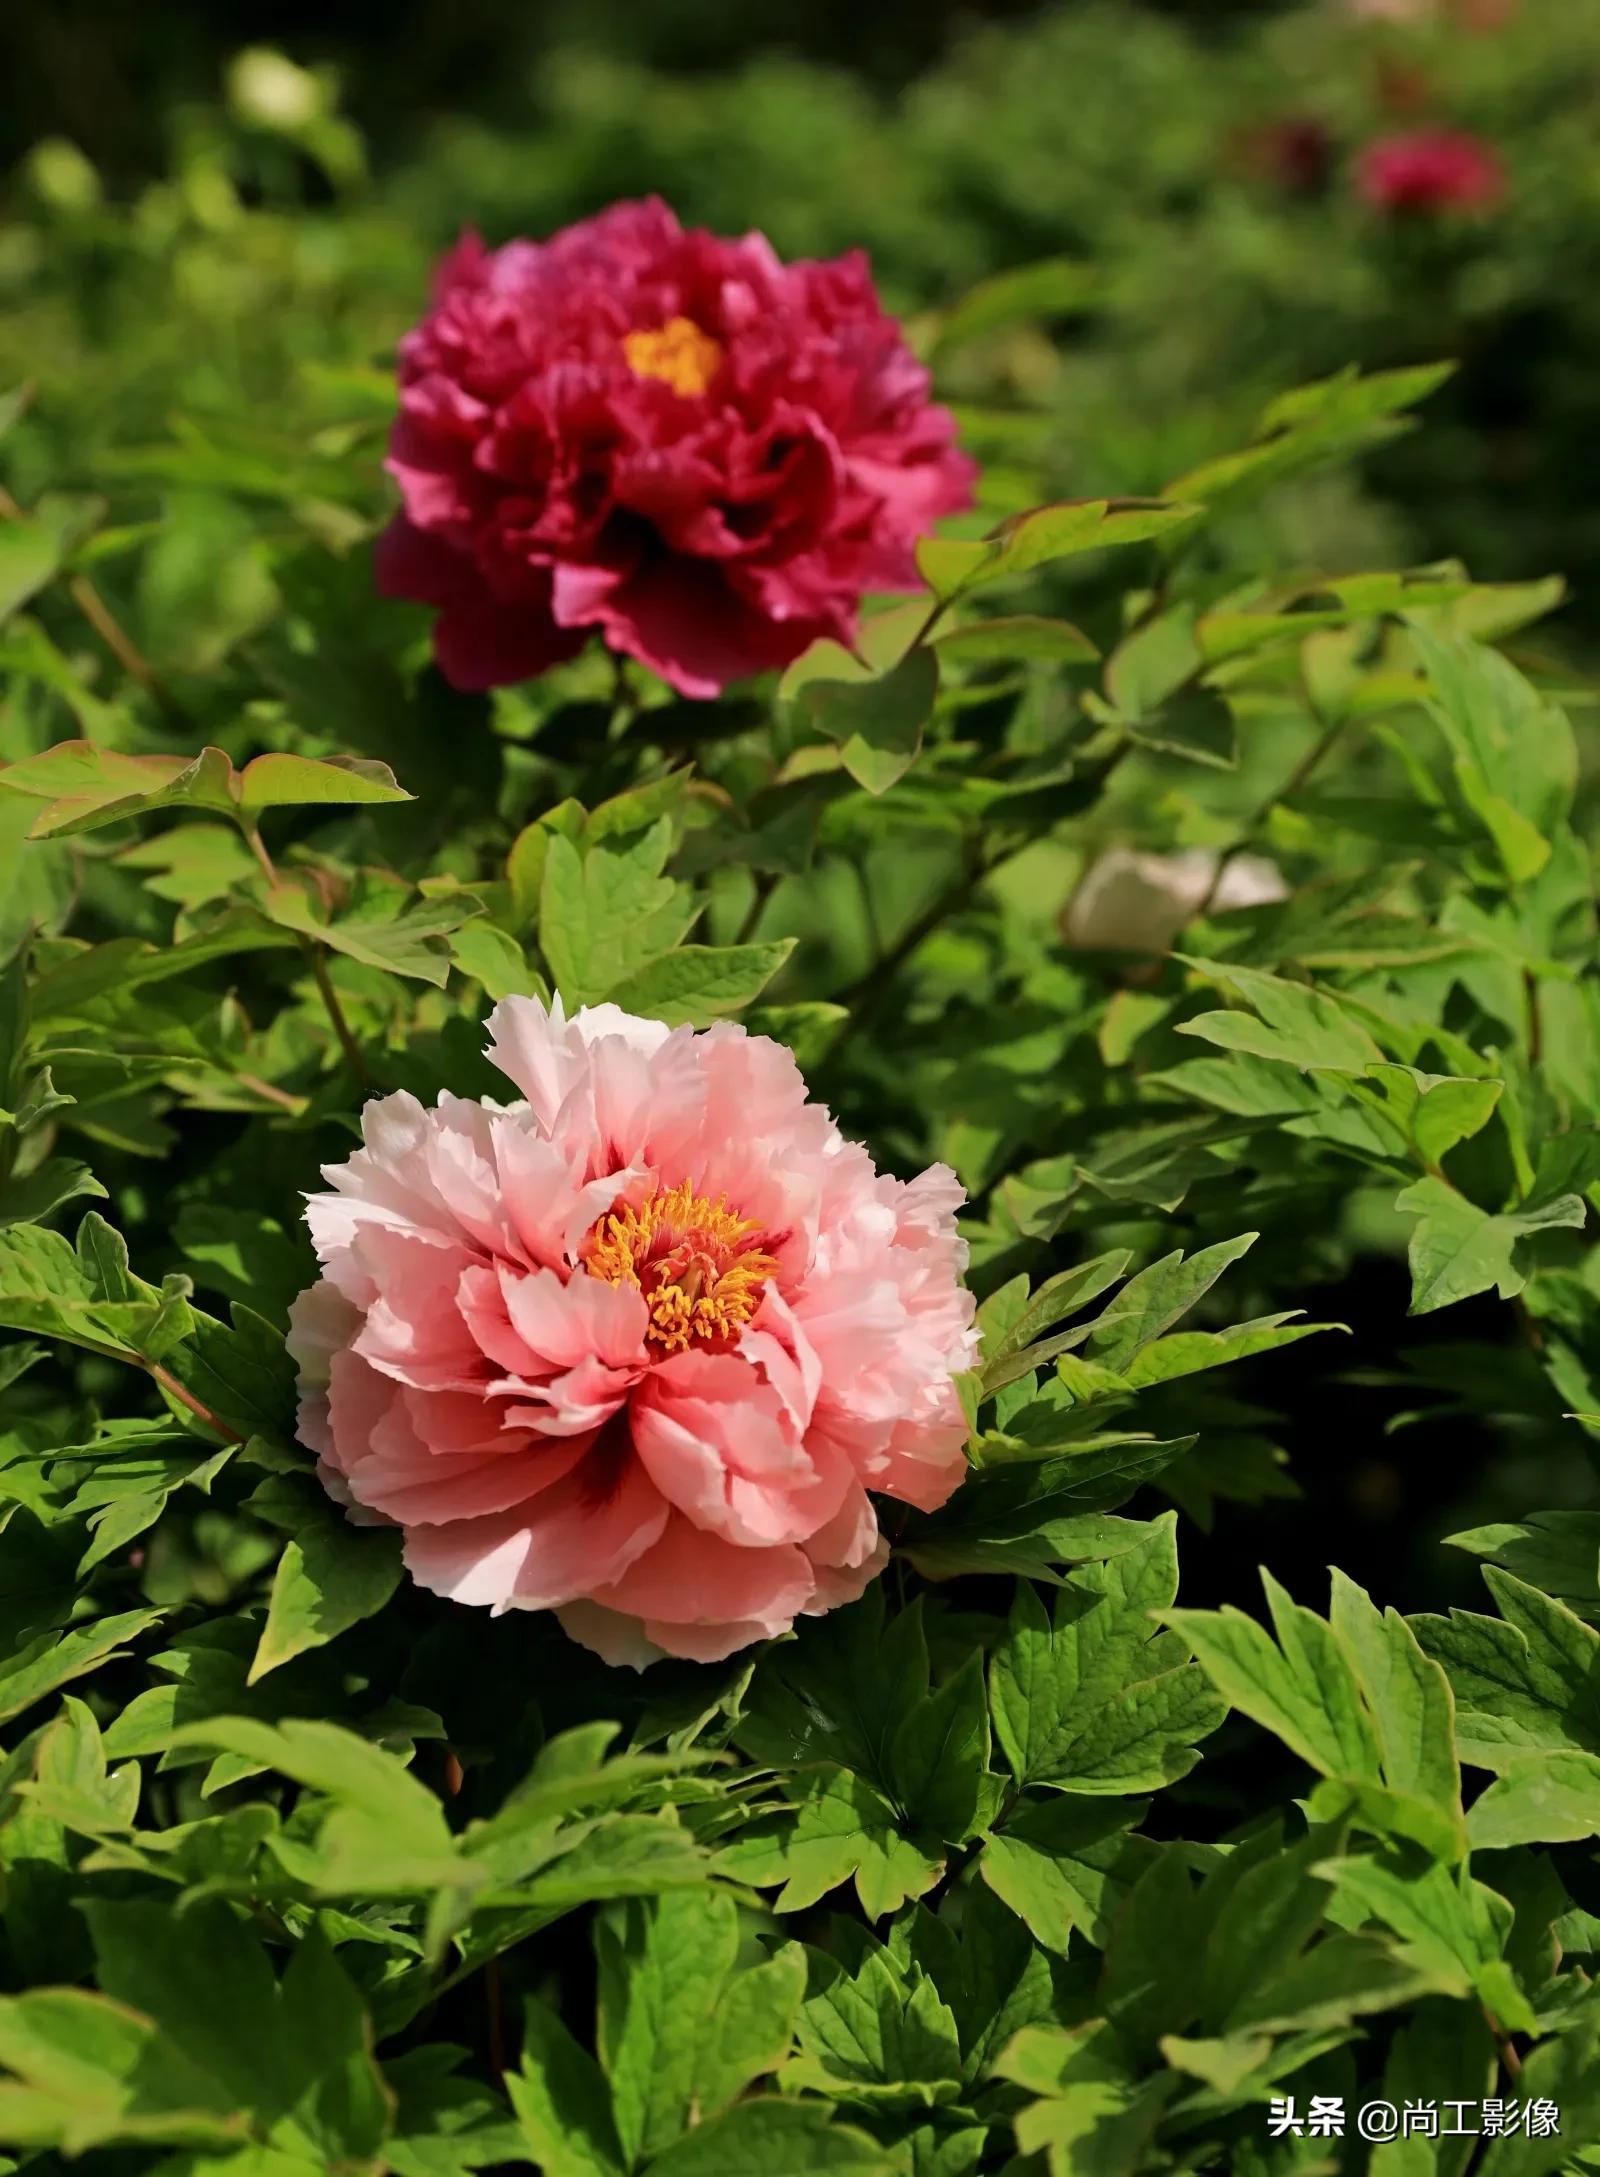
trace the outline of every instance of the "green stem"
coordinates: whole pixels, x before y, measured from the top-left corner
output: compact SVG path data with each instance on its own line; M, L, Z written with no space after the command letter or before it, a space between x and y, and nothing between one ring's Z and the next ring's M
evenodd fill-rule
M350 1026L329 974L323 949L307 938L304 946L319 992L343 1054L363 1089L370 1092L373 1084L364 1056Z
M735 940L739 945L751 941L767 904L776 888L778 878L775 872L763 871L755 876L751 903L742 921Z
M192 729L194 723L189 714L165 686L155 670L114 615L96 586L84 574L68 574L65 587L80 613L126 673L145 689L173 723ZM0 519L27 520L24 508L0 485Z
M179 1404L226 1441L242 1446L248 1439L225 1423L163 1365L131 1350L82 1337L74 1337L69 1341L77 1347L142 1369Z
M322 948L311 937L301 936L300 943L343 1055L363 1089L370 1091L373 1084L360 1046L352 1031L330 977ZM243 835L269 886L276 887L280 881L279 874L255 822L241 813L239 821Z
M1290 800L1302 790L1340 737L1347 721L1342 717L1327 727L1301 758L1283 787L1259 804L1247 819L1243 830L1220 855L1207 892L1191 919L1200 921L1211 909L1228 868L1249 845L1258 827L1276 806Z

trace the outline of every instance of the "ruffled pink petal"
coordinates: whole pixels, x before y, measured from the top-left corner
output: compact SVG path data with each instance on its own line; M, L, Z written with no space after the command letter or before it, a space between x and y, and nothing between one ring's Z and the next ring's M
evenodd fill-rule
M520 1511L407 1530L405 1564L420 1585L452 1599L490 1605L493 1609L556 1607L620 1579L663 1533L669 1509L637 1462L630 1457L615 1458L596 1440L576 1467Z
M802 1544L812 1564L816 1585L813 1597L804 1608L804 1615L819 1615L859 1599L887 1562L890 1546L880 1532L871 1501L859 1487L850 1492L831 1521Z
M755 1547L803 1539L831 1516L851 1479L844 1462L817 1454L794 1427L777 1395L744 1358L687 1351L657 1368L633 1403L632 1424L637 1453L664 1496L696 1526L740 1545Z
M804 1552L790 1545L761 1549L742 1548L700 1530L680 1514L670 1516L652 1547L642 1553L623 1576L592 1591L592 1602L641 1620L645 1637L668 1654L715 1661L756 1639L785 1632L815 1591L815 1576Z

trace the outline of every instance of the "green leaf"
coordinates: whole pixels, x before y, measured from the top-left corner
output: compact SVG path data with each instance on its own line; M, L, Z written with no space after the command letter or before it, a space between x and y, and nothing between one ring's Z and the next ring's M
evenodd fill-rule
M285 753L270 753L252 759L238 777L237 802L247 815L272 807L383 804L414 799L397 782L389 765L372 759L349 756L316 759Z
M1292 1965L1251 1992L1233 2016L1235 2032L1319 2031L1346 2026L1355 2018L1413 2003L1418 1997L1440 1993L1440 1981L1424 1967L1397 1951L1392 1941L1370 1933L1335 1933L1312 1945ZM1452 1993L1459 1988L1460 1974L1453 1970L1445 1978L1444 1987Z
M907 772L920 750L924 728L933 711L939 688L939 662L932 648L917 645L884 675L863 681L812 679L804 686L803 699L812 724L840 747L845 768L870 794L882 794Z
M1253 1246L1258 1234L1249 1233L1195 1252L1186 1258L1178 1251L1163 1257L1129 1280L1092 1326L1086 1348L1101 1365L1121 1373L1207 1293L1218 1278Z
M1578 752L1568 721L1498 651L1412 619L1410 635L1429 680L1430 709L1452 752L1456 782L1464 802L1486 831L1512 884L1522 884L1536 876L1550 858L1553 838L1568 817L1578 777Z
M1121 1276L1131 1258L1127 1249L1105 1254L1049 1278L1029 1297L1026 1277L1016 1280L986 1301L977 1318L983 1335L982 1380L984 1391L990 1394L1030 1373L1053 1355L1036 1342L1057 1323L1087 1306Z
M684 888L662 874L671 844L671 823L665 816L626 848L595 845L585 853L559 833L551 838L546 854L540 892L539 942L560 991L570 1005L598 1002L638 969L678 945L698 912Z
M809 1765L820 1757L857 1771L886 1794L895 1788L889 1748L901 1720L928 1693L929 1667L920 1603L886 1619L884 1589L875 1582L858 1603L807 1623L801 1638L769 1650L753 1679L744 1714L734 1728L742 1749L755 1760L778 1768Z
M1582 1842L1600 1835L1600 1755L1574 1752L1557 1752L1512 1760L1474 1802L1467 1821L1468 1835L1475 1850L1498 1850L1536 1843Z
M1197 1758L1193 1742L1215 1728L1225 1712L1180 1642L1157 1628L1151 1613L1170 1607L1177 1593L1176 1513L1151 1522L1140 1545L1113 1559L1070 1574L1059 1593L1053 1623L1030 1587L1020 1585L1004 1637L991 1662L990 1689L996 1735L1019 1784L1042 1782L1073 1793L1128 1795L1160 1787L1189 1771Z
M695 2071L694 2101L703 2121L734 2102L756 2078L777 2070L790 2050L797 2013L806 1991L806 1956L799 1945L791 1942L762 1964L740 1971L725 1986L708 2023Z
M933 646L940 657L962 660L1012 662L1040 660L1065 663L1091 663L1100 655L1088 637L1072 623L1033 615L1015 615L972 620L956 625L935 637Z
M1494 2087L1496 2055L1488 2024L1481 2014L1459 2003L1433 2000L1420 2003L1392 2040L1382 2083L1382 2096L1396 2108L1443 2105L1451 2101L1480 2102ZM1472 2139L1432 2139L1416 2134L1377 2145L1371 2156L1371 2177L1462 2177L1474 2149Z
M323 1894L402 1895L464 1877L453 1840L438 1800L391 1754L334 1724L290 1718L276 1725L244 1716L218 1716L169 1729L163 1743L174 1751L194 1747L241 1756L246 1763L271 1768L324 1797L331 1803L317 1830L316 1860L307 1871Z
M402 1568L399 1530L351 1526L336 1506L308 1491L298 1493L293 1510L294 1526L274 1574L265 1622L246 1683L252 1685L297 1656L323 1645L382 1609L399 1586Z
M1157 1339L1141 1348L1129 1362L1118 1380L1133 1392L1291 1345L1309 1336L1344 1327L1339 1325L1291 1322L1283 1318L1265 1318L1218 1332L1182 1332Z
M935 336L934 353L941 355L993 331L1022 322L1079 311L1099 297L1104 277L1098 266L1059 255L1005 270L978 282L942 317Z
M1409 1067L1385 1064L1368 1069L1377 1093L1370 1106L1385 1112L1424 1166L1433 1171L1456 1146L1478 1134L1490 1120L1503 1092L1504 1084L1497 1080L1430 1075ZM1355 1092L1367 1101L1365 1091Z
M55 577L60 565L60 543L47 527L24 517L0 518L0 623L8 618Z
M1558 1597L1581 1614L1592 1618L1600 1608L1600 1513L1565 1510L1528 1514L1523 1521L1495 1523L1444 1537L1445 1544L1494 1561L1527 1584Z
M1204 1886L1199 1906L1210 1922L1205 1934L1198 2017L1209 2029L1225 2034L1233 2030L1235 2018L1259 1987L1294 1967L1321 1926L1330 1892L1314 1865L1340 1839L1324 1829L1314 1829L1287 1849L1267 1831L1234 1850Z
M509 996L536 995L547 1001L549 994L543 979L529 964L524 951L513 936L483 915L449 932L447 940L452 963L484 988L491 1000L496 1003Z
M609 2086L616 2131L628 2166L659 2153L687 2128L694 2107L696 2083L717 2002L734 1969L739 1940L735 1906L727 1895L680 1892L630 1905L595 1931L599 1961L598 2050Z
M1136 722L1146 719L1200 672L1203 662L1194 634L1194 607L1184 603L1152 618L1126 636L1106 662L1105 681L1108 696L1125 719Z
M1376 1920L1393 1933L1437 1987L1464 1995L1475 1990L1513 2031L1533 2030L1533 2015L1505 1971L1502 1959L1513 1911L1505 1899L1472 1878L1465 1867L1454 1869L1393 1852L1383 1856L1352 1856L1323 1862L1316 1871L1335 1886L1341 1904Z
M59 2145L69 2156L117 2142L222 2146L244 2135L245 2119L237 2104L147 2017L96 1992L72 1988L44 1988L0 1999L0 2063L9 2075L0 2079L0 2141L23 2147Z
M784 1883L774 1909L783 1914L798 1912L846 1882L853 1881L863 1912L874 1922L932 1887L942 1871L943 1859L931 1858L900 1834L892 1807L865 1779L849 1771L826 1765L797 1776L798 1815L783 1841L757 1859L737 1851L725 1857L728 1873L761 1885Z
M1045 506L1008 518L995 532L999 555L992 574L985 572L984 580L1021 574L1066 557L1168 537L1196 522L1198 508L1152 500L1125 499L1110 501L1064 502Z
M367 966L444 987L451 961L446 937L480 910L470 895L464 893L407 904L407 888L392 883L359 880L345 904L330 916L310 889L290 879L266 889L263 910L270 923L312 939Z
M1515 1297L1525 1286L1528 1274L1517 1258L1521 1245L1547 1230L1581 1227L1587 1215L1582 1197L1568 1193L1536 1207L1494 1214L1480 1208L1442 1178L1429 1176L1415 1182L1396 1197L1396 1208L1417 1219L1408 1248L1413 1285L1411 1314L1427 1313L1493 1288L1503 1300Z
M930 2108L957 2099L963 2067L955 2018L919 1964L902 1973L884 1951L869 1948L853 1971L842 1970L830 1960L814 1955L812 1989L800 2011L798 2025L801 2055L784 2070L785 2088L807 2087L878 2110Z
M1113 2028L1098 2020L1070 2031L1044 2026L1024 2028L1001 2055L998 2075L1043 2098L1020 2110L1015 2119L1017 2145L1025 2157L1046 2153L1052 2177L1131 2177L1146 2165L1145 2158L1164 2107L1180 2085L1176 2075L1157 2076L1138 2083L1128 2069Z
M1392 1608L1380 1613L1363 1590L1336 1569L1333 1573L1329 1625L1354 1668L1375 1730L1383 1779L1390 1789L1439 1808L1457 1839L1456 1857L1464 1851L1460 1770L1455 1745L1455 1709L1448 1679L1439 1664L1426 1655L1403 1617Z
M1205 1671L1230 1704L1275 1734L1318 1773L1331 1778L1382 1781L1382 1763L1377 1732L1362 1699L1354 1665L1328 1624L1291 1600L1265 1570L1261 1575L1278 1636L1277 1645L1263 1627L1230 1604L1219 1611L1168 1610L1167 1622L1181 1628Z
M366 2009L320 1935L312 1933L296 1948L281 1985L275 1980L267 1953L244 1919L218 1900L205 1900L180 1918L162 1902L94 1900L86 1907L103 1991L151 2017L165 2039L254 2118L254 2128L267 2143L329 2163L373 2155L388 2129L389 2105L372 2057Z
M150 811L175 806L231 810L236 776L226 754L214 748L202 749L197 756L135 755L82 740L59 744L42 755L0 768L0 790L46 800L47 806L34 822L29 837L37 839L73 836Z
M1304 1071L1327 1070L1361 1072L1384 1056L1365 1029L1327 993L1244 966L1179 956L1198 972L1234 991L1252 1010L1211 1012L1177 1024L1177 1031L1225 1049L1292 1065Z
M890 1762L900 1802L912 1827L951 1843L964 1837L976 1813L989 1752L989 1723L985 1698L983 1658L973 1653L952 1677L907 1712L892 1740Z
M1103 1948L1120 1909L1156 1847L1129 1832L1141 1821L1146 1807L1059 1798L1043 1804L1024 1804L986 1840L977 1868L983 1881L1025 1924L1037 1942L1066 1956L1071 1930L1078 1929L1094 1946Z
M86 1165L76 1159L51 1157L20 1176L14 1174L0 1185L0 1225L38 1222L69 1201L91 1197L105 1198L106 1191Z
M1503 1614L1499 1620L1455 1609L1446 1617L1423 1615L1410 1620L1422 1648L1444 1666L1457 1704L1457 1743L1464 1762L1499 1771L1512 1766L1527 1753L1566 1751L1600 1754L1600 1634L1560 1603L1491 1564L1483 1568L1484 1579Z
M162 1617L160 1609L140 1609L111 1615L60 1634L45 1631L0 1662L0 1723L23 1713L46 1695L126 1654L128 1644Z
M636 969L610 988L609 999L625 1009L675 1026L685 1022L703 1024L720 1015L741 1010L752 1003L793 952L795 939L719 947L685 945Z
M130 1762L109 1773L102 1734L92 1712L82 1700L68 1695L55 1719L39 1734L32 1782L18 1786L35 1810L85 1836L132 1829L140 1796L141 1775L137 1764Z
M1546 2177L1546 2173L1571 2169L1573 2146L1586 2145L1600 2133L1600 2010L1592 1997L1566 2028L1554 2034L1529 2053L1514 2084L1526 2108L1538 2100L1553 2105L1559 2113L1559 2132L1538 2137L1528 2128L1491 2142L1481 2165L1482 2177Z
M547 2177L622 2177L629 2166L619 2141L606 2080L592 2058L576 2044L560 2020L541 2003L531 2002L526 2006L521 2069L506 2074L505 2084L531 2156Z
M1140 745L1215 769L1234 769L1238 762L1238 731L1232 708L1219 692L1207 687L1192 687L1177 692L1157 710L1129 725L1130 737Z
M651 2177L780 2177L864 2177L897 2177L900 2166L893 2154L859 2129L832 2121L832 2112L820 2103L766 2097L746 2102L692 2131L651 2165ZM566 2170L552 2162L549 2177L567 2177Z

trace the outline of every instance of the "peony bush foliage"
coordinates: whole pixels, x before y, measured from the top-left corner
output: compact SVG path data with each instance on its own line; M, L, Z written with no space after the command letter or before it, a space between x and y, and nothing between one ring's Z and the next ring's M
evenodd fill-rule
M1562 651L1559 580L1270 556L1271 509L1417 427L1447 364L1337 373L1276 394L1255 427L1140 496L1056 496L1046 414L966 416L975 463L929 381L971 328L1028 316L1014 284L911 328L885 318L863 261L783 263L762 240L716 241L654 205L616 207L551 240L463 244L398 356L301 357L284 414L184 414L83 473L52 472L49 377L8 399L0 586L0 2135L7 2169L123 2177L428 2177L532 2167L556 2177L923 2177L1582 2171L1600 2138L1600 1512L1600 1128L1590 693ZM1475 2110L1478 2132L1359 2141L1353 2112L1372 2102Z

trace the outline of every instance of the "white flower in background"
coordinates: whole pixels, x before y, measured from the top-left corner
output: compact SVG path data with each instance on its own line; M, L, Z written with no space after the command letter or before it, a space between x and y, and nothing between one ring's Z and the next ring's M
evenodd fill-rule
M325 88L316 75L271 48L253 46L236 55L227 74L228 99L238 117L257 127L293 133L314 122L326 108Z
M1166 952L1185 924L1203 908L1215 913L1280 901L1288 896L1288 888L1276 864L1260 856L1234 856L1219 868L1219 856L1200 848L1164 855L1118 846L1103 853L1084 876L1065 911L1062 929L1069 944L1083 949L1148 953Z

